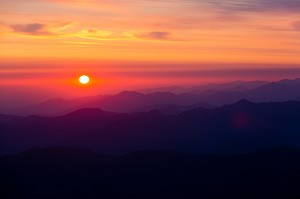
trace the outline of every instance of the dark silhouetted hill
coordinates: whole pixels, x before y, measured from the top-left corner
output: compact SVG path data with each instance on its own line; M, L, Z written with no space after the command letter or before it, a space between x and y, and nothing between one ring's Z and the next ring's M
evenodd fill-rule
M143 149L166 150L172 150L185 152L206 153L241 153L259 149L284 146L300 146L300 102L296 101L261 103L255 103L245 100L241 100L234 104L212 109L202 108L198 108L184 112L178 115L166 115L159 111L154 111L128 114L107 112L99 109L82 109L66 115L57 117L44 117L34 116L4 120L0 121L0 154L6 154L18 152L34 147L42 147L56 145L71 146L85 148L105 153L120 154Z
M255 198L259 199L272 198L299 198L300 194L299 188L300 182L300 150L296 148L279 148L264 150L246 154L225 156L221 155L204 155L190 154L167 151L152 151L146 150L138 151L119 157L112 157L99 154L82 149L59 147L37 148L18 154L0 157L0 168L1 198L22 198L26 199L75 198L150 198L195 198L210 199L215 198L250 199Z

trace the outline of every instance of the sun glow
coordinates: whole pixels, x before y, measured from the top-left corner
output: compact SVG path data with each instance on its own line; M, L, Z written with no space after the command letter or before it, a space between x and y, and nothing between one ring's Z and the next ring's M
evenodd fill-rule
M89 83L90 79L87 75L83 75L79 78L79 82L82 84L86 84Z

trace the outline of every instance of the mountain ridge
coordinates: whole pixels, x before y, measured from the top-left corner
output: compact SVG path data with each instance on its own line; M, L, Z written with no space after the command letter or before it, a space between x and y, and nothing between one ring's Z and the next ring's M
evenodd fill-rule
M162 149L176 150L184 152L231 153L249 151L265 147L278 146L298 146L300 142L300 126L297 121L300 119L300 102L296 101L278 102L252 103L247 100L241 100L235 103L211 109L203 108L197 108L183 112L177 115L166 115L159 111L154 111L128 114L108 112L98 109L83 109L85 114L80 114L82 110L76 111L72 113L57 117L41 117L37 116L31 117L19 118L11 120L3 120L0 124L1 131L0 135L3 139L0 140L0 154L22 150L32 146L42 146L55 145L76 146L86 148L97 151L108 152L115 154L123 153L144 148L147 149Z

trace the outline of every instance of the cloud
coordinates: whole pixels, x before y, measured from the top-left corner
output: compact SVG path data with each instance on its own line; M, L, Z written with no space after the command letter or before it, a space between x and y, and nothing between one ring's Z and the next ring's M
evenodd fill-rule
M112 32L108 31L101 30L89 29L87 30L81 30L78 35L82 36L83 37L99 38L106 38L111 36Z
M136 37L144 39L157 40L170 40L170 37L171 33L167 32L163 32L157 31L159 32L150 32L138 34L135 35Z
M124 34L121 32L113 32L105 30L91 29L82 29L78 31L77 27L68 29L75 24L72 22L68 22L62 23L63 22L59 23L48 24L40 23L17 24L9 25L0 23L0 30L4 29L4 28L8 29L9 33L13 32L14 34L23 35L28 35L36 37L67 37L72 38L70 37L75 37L83 39L96 40L120 40L128 38L128 35ZM163 37L163 35L160 36Z
M257 3L256 4L264 7L260 9L269 10L279 10L296 11L300 11L300 1L298 0L256 0Z
M67 29L75 23L72 22L64 22L60 23L52 23L48 24L42 23L37 23L17 24L10 25L6 24L3 24L9 31L15 33L23 35L28 35L40 37L48 36L52 37L53 36L58 37L62 36L66 36L70 35L65 32L65 29Z
M300 0L169 0L165 1L157 0L128 0L124 1L118 0L41 0L43 1L55 3L65 3L74 5L87 6L93 6L93 7L101 5L101 6L105 5L122 6L129 6L130 8L135 7L139 8L141 5L158 4L162 2L166 4L173 5L187 4L191 6L197 6L205 7L209 6L217 9L221 9L231 11L242 11L240 12L247 11L257 12L272 11L291 11L296 12L300 11Z
M191 4L198 5L202 7L203 6L208 6L223 10L239 12L256 12L281 11L296 12L300 11L300 1L298 0L237 0L209 0L205 1L201 0L180 0Z
M88 29L84 29L80 31L73 34L73 36L84 39L95 40L101 40L99 41L106 40L114 40L125 39L120 34L109 31L104 30Z
M37 23L32 23L28 24L15 24L10 26L14 32L21 33L23 33L31 35L51 35L51 33L50 32L46 30L46 26L45 24Z

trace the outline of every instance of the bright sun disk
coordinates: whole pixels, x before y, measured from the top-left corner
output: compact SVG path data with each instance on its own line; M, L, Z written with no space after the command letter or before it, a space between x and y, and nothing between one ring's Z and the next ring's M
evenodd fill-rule
M84 75L83 75L79 78L79 82L82 84L86 84L89 83L90 80L88 76Z

